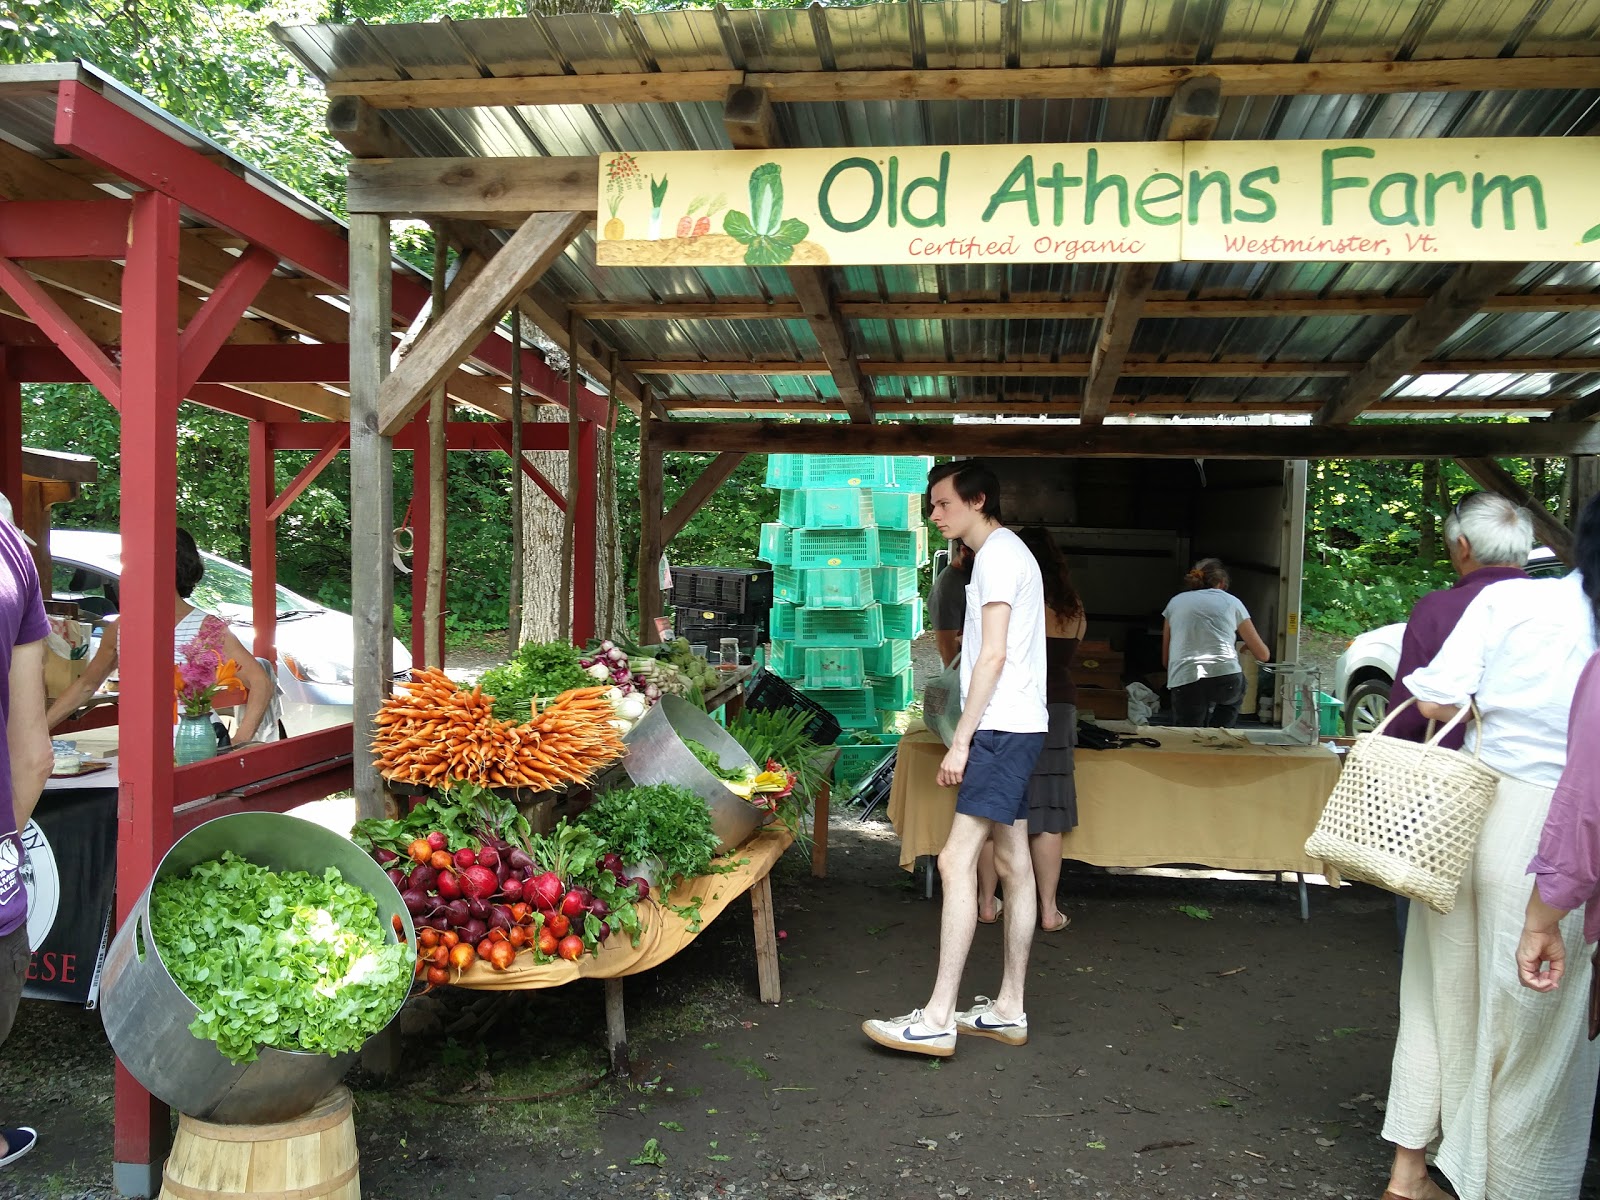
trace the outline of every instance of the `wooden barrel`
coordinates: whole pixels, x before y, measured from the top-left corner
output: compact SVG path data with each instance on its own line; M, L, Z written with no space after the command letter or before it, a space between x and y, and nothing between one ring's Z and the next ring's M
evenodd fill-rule
M181 1115L174 1144L163 1173L161 1200L360 1200L358 1161L350 1092L341 1085L300 1118L271 1124L222 1125Z

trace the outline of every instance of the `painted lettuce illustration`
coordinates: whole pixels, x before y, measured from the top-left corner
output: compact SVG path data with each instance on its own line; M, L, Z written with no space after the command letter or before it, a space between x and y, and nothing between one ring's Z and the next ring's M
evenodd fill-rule
M809 230L806 223L796 218L783 219L783 190L780 164L768 162L752 170L749 183L750 214L731 209L723 219L724 232L746 247L744 261L751 266L783 265L793 257L795 247L807 236Z

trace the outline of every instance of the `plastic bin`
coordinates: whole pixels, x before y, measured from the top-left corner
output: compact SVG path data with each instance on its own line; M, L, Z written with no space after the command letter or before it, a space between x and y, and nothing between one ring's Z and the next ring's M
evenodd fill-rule
M863 655L864 667L868 675L884 677L896 674L911 667L911 653L909 640L887 640L877 646L864 650Z
M880 550L879 531L875 528L858 529L798 529L793 531L793 550L788 565L808 570L830 568L871 568L879 565ZM898 562L891 565L918 565Z
M858 689L864 687L866 678L860 649L839 647L803 648L803 679L800 685L809 690L820 690L845 688Z
M874 600L886 604L911 602L919 599L919 587L916 567L879 567L872 571Z
M796 610L795 641L803 647L851 647L862 649L876 646L884 640L880 607L873 607L853 610L815 609L805 608Z
M757 557L775 567L792 565L792 541L793 529L776 522L769 522L761 524L758 553Z
M871 572L866 569L828 568L801 572L805 579L803 587L805 598L804 607L815 609L860 609L874 604Z
M922 494L912 492L874 490L871 494L874 520L879 529L912 529L922 525Z
M679 615L675 624L675 634L689 641L693 645L706 645L708 658L714 664L717 660L720 642L726 638L735 638L738 642L742 655L753 655L757 645L766 640L764 626L745 623L708 622L686 619L683 610L679 610ZM702 614L692 613L693 618Z
M923 631L923 606L920 600L901 604L881 604L882 624L885 638L893 640L912 640L921 635Z
M770 653L766 664L768 669L785 678L796 678L804 673L804 661L803 652L790 641L773 641L770 645Z
M897 711L905 709L915 698L912 668L908 667L896 674L886 677L870 676L868 682L872 691L875 707L880 710Z
M894 743L874 744L847 743L839 746L840 756L835 766L833 777L834 792L838 795L847 795L857 782L898 748Z
M865 688L852 690L831 690L823 692L803 691L807 698L824 707L837 721L843 729L877 729L879 725L878 713L873 704L871 691Z
M794 641L796 625L795 619L796 606L784 603L778 603L770 610L768 627L771 641Z
M874 525L873 493L857 488L817 488L819 489L786 490L780 493L779 515L781 523L796 528L864 528Z
M744 617L747 621L770 608L773 598L773 573L769 570L754 570L696 566L672 566L671 602L680 608L705 609Z
M817 488L861 488L894 487L896 476L895 459L880 456L774 454L769 456L765 483L767 487L787 490Z
M793 567L783 566L773 568L773 601L799 604L804 602L804 573Z
M925 493L927 489L927 475L935 463L932 456L898 456L888 460L889 464L881 489L904 492Z
M842 730L839 721L825 706L810 698L770 671L762 671L756 675L745 695L745 707L752 711L796 711L808 714L810 720L805 730L806 736L820 746L833 745Z
M877 565L888 567L922 567L928 560L927 528L919 524L916 528L906 530L882 529L874 531L879 551ZM798 537L796 551L798 555Z

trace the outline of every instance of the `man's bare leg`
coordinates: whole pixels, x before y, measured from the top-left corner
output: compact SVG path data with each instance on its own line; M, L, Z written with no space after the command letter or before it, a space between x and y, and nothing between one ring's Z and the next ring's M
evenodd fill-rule
M952 1025L962 976L975 930L977 911L976 896L977 886L976 867L978 856L991 830L997 828L994 822L956 812L950 833L938 859L943 890L938 968L934 990L923 1010L924 1018L933 1029L944 1029ZM1029 922L1033 921L1032 882L1029 878Z
M994 823L993 829L996 863L1007 901L1002 914L1005 946L1003 982L991 1008L995 1016L1003 1020L1017 1020L1025 1014L1024 995L1027 964L1038 916L1036 888L1026 818L1007 826Z
M977 916L981 921L992 922L995 918L997 891L999 877L995 864L995 854L992 836L984 841L980 851L977 870L978 890Z

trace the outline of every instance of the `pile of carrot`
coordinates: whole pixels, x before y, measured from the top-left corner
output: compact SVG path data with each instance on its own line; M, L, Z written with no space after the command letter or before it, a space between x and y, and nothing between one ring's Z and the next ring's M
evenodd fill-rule
M465 691L436 667L414 671L412 679L380 704L372 746L380 774L389 780L432 787L462 781L488 786L550 790L572 783L582 783L625 753L620 734L610 723L615 714L601 687L564 692L522 724L493 717L494 698L477 687Z

